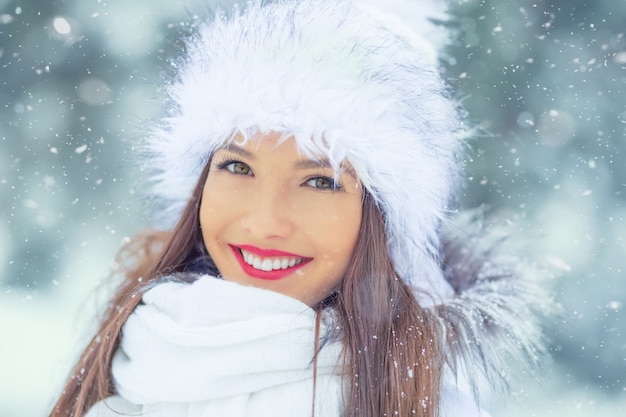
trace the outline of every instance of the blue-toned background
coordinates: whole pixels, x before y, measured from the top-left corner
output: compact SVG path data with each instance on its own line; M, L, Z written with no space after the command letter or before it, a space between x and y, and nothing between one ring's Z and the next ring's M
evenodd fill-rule
M98 0L16 1L0 0L0 416L44 417L92 326L95 312L107 297L106 279L115 253L125 239L146 225L137 202L136 168L132 164L133 143L162 109L158 86L171 70L167 59L180 53L181 39L196 14L205 14L201 1ZM553 361L547 364L543 384L524 379L514 384L513 404L504 407L498 400L489 406L494 416L622 416L626 410L626 206L626 0L453 0L460 42L449 50L445 73L468 109L471 120L481 127L481 134L471 145L463 206L488 205L494 218L510 220L518 232L530 239L535 253L564 272L554 283L556 297L563 306L562 318L546 324Z

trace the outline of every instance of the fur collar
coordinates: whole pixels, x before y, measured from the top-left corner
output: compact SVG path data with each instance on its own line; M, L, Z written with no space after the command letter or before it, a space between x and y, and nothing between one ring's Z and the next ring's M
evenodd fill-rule
M546 290L549 271L546 267L531 263L519 257L519 250L515 250L506 230L490 225L485 228L482 213L472 211L458 215L441 234L441 264L444 275L454 290L455 296L444 303L432 307L428 310L439 325L444 349L443 354L449 368L456 377L466 379L477 398L483 382L496 389L505 389L509 387L509 371L513 362L534 374L539 370L540 359L546 353L540 327L541 320L554 309L554 304Z

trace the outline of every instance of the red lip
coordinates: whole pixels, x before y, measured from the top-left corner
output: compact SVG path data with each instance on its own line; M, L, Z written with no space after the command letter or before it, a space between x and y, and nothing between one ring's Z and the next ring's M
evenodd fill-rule
M254 254L258 256L268 257L275 256L284 256L306 258L299 255L292 254L285 252L274 250L266 250L244 245L238 247L231 245L229 245L241 267L246 274L252 277L265 280L279 280L293 273L305 265L313 259L309 258L299 264L283 269L268 271L257 270L247 263L246 263L240 250L240 248L246 251Z

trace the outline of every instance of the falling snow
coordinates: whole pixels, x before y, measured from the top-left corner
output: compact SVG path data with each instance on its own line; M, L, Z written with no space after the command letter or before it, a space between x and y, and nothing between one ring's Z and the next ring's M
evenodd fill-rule
M465 207L488 206L495 221L506 219L526 242L537 259L562 274L550 283L563 313L545 326L554 362L546 366L547 382L513 383L513 405L500 410L496 402L492 415L525 416L622 416L626 411L626 336L624 324L626 244L626 1L574 1L452 0L460 40L447 51L444 74L468 112L477 137L468 144L467 182L459 202ZM69 356L93 313L85 299L106 277L117 249L146 224L138 203L140 173L133 159L139 138L162 111L157 85L177 64L167 59L180 51L180 41L194 15L205 11L194 2L101 1L62 2L0 2L0 164L0 325L4 352L0 364L13 378L0 378L0 415L45 415L54 388L69 370ZM406 370L410 379L421 369L419 364Z

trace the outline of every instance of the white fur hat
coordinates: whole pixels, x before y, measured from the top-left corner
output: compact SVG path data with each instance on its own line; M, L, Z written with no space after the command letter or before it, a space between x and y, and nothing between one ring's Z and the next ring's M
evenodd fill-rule
M449 96L438 69L438 52L446 34L428 19L441 17L442 1L378 1L386 6L404 5L412 23L408 25L372 6L373 0L283 0L273 2L257 1L198 25L197 32L187 43L187 54L177 66L178 76L168 87L171 104L170 114L149 138L147 163L156 185L154 189L166 226L177 220L210 155L229 140L234 132L277 131L293 135L302 150L311 154L324 152L335 165L346 158L355 169L362 183L376 199L385 216L390 251L397 273L415 289L419 302L429 305L452 296L452 289L443 276L439 258L439 228L449 206L460 171L459 154L465 130L456 104Z

